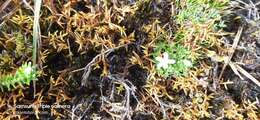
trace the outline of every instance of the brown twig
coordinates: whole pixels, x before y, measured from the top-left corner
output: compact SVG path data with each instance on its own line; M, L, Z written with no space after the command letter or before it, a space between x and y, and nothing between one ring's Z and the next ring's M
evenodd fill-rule
M112 52L113 52L118 49L123 47L127 47L129 45L133 43L129 43L127 44L121 45L117 47L106 50L107 51L102 52L94 57L84 68L82 68L75 70L71 71L71 73L78 72L84 70L83 76L82 79L82 86L85 86L85 84L91 72L91 70L93 66L98 60L102 59L102 58L105 54L106 56L110 54Z
M9 5L12 0L8 0L4 2L0 7L0 12L1 12Z
M241 27L239 27L239 29L236 35L231 49L229 53L228 59L226 60L225 61L224 65L218 78L219 82L221 78L227 65L229 64L232 58L237 46L238 46L239 41L243 30L243 26Z

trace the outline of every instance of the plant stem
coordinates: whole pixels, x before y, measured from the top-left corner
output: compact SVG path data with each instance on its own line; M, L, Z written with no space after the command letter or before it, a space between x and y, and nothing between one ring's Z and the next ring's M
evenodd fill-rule
M40 39L40 26L39 24L40 12L42 1L43 0L34 0L34 16L33 31L33 66L36 66L37 62L37 53L38 45L37 47L38 42ZM33 81L34 91L34 96L35 98L36 89L36 85L35 81ZM37 67L33 68L36 69L36 68Z

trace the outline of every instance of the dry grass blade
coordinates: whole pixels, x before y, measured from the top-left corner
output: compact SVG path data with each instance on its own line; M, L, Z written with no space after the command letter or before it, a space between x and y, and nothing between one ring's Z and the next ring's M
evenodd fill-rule
M239 29L236 35L231 49L229 54L228 59L226 59L223 67L219 76L218 80L220 80L223 74L226 67L230 62L232 58L237 46L238 46L239 41L243 30L243 26L241 27L239 27Z
M23 0L23 2L30 10L34 11L34 10L26 0Z
M244 79L240 74L238 71L237 67L236 66L233 62L230 61L229 65L233 71L238 77L239 75L239 78L243 80Z
M125 47L127 48L128 45L130 45L130 43L128 44L120 45L120 46L110 49L107 50L99 54L92 59L92 61L87 64L84 68L76 69L78 70L73 70L72 73L75 72L81 71L84 70L84 73L82 77L82 86L85 86L85 84L91 72L92 68L93 65L99 60L103 57L108 55L112 52L120 48Z
M239 65L235 64L236 67L238 71L248 78L253 82L259 87L260 87L260 82L250 74L245 70L241 67Z
M9 4L11 1L12 0L7 0L9 1L5 1L0 7L0 16L1 14L4 10ZM2 16L0 17L0 21L6 16L5 14L4 16ZM4 22L1 22L0 24L0 28L1 27Z
M4 2L0 7L0 12L2 12L9 4L12 0L8 0Z
M40 28L39 20L40 18L40 12L42 1L40 0L35 0L34 11L35 9L34 14L33 30L33 65L36 65L37 63L37 53L38 45L38 41L40 41L40 35L41 37ZM35 95L36 89L36 85L35 81L33 82L34 86L34 97Z
M6 21L7 20L8 20L10 16L14 14L18 9L22 2L19 3L14 6L16 7L13 7L7 14L5 11L6 8L10 8L9 9L11 8L9 7L12 1L13 0L9 0L7 1L0 6L0 29L2 26Z
M259 97L260 93L259 66L258 62L260 53L259 28L258 21L260 17L259 10L260 1L252 0L165 0L0 0L0 86L5 84L17 72L26 73L37 72L27 85L12 84L15 88L9 91L0 91L0 119L24 119L28 118L41 119L70 119L74 120L89 119L98 120L102 119L113 120L127 119L132 120L155 120L159 119L168 120L181 119L185 120L200 119L259 119ZM19 66L30 61L33 65L20 71ZM8 79L3 79L6 75ZM22 113L17 116L17 112ZM239 98L238 102L235 98Z
M259 18L259 14L257 4L258 6L260 2L256 3L255 3L251 0L244 1L240 0L236 0L236 1L238 5L239 6L236 6L242 9L247 10L247 18L250 20L258 20ZM241 6L238 4L242 4L244 6Z

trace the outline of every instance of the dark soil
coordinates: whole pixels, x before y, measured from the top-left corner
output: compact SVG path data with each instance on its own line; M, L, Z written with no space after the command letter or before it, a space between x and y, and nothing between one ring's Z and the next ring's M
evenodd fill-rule
M43 25L42 32L42 36L48 36L48 33L70 29L67 39L70 45L69 48L59 51L49 44L49 39L43 37L41 47L41 51L46 50L50 51L46 58L45 62L39 65L43 67L43 70L46 75L40 77L36 83L36 89L37 97L33 99L33 83L26 89L22 90L24 97L21 96L18 89L0 94L4 98L9 98L10 105L19 104L29 104L40 101L46 105L52 105L58 103L62 105L70 105L69 109L55 109L60 115L42 114L37 117L35 114L21 116L27 119L71 119L74 115L73 119L91 120L95 114L105 120L112 119L112 113L117 113L124 117L119 119L145 120L162 119L164 114L157 109L161 109L153 102L152 97L147 97L146 89L150 70L138 64L133 64L130 60L134 53L141 57L145 55L143 46L145 46L151 42L149 35L151 31L145 31L143 26L152 24L156 19L160 19L160 25L175 32L178 26L174 21L171 14L171 1L166 0L159 2L155 0L143 1L138 7L136 13L127 15L120 22L115 18L112 17L111 22L119 25L125 28L127 37L134 32L134 40L128 44L120 47L110 52L104 54L103 59L96 59L97 56L102 54L102 46L95 47L93 44L89 43L84 44L84 48L79 50L80 45L76 42L76 38L71 34L76 31L76 27L71 27L68 23L60 26L57 20L58 16L52 20L50 25ZM224 31L234 33L238 31L238 26L242 25L246 26L239 44L240 49L237 49L231 61L247 63L241 66L257 79L260 80L260 36L255 36L252 34L260 30L260 23L250 24L246 19L246 11L239 11L226 15L222 19L227 21ZM243 75L243 80L236 76L231 68L227 67L223 75L224 79L232 82L235 84L228 84L227 89L221 84L216 90L211 85L206 88L206 94L210 95L214 93L214 98L210 100L210 105L213 106L209 111L213 114L209 119L215 119L222 115L220 112L225 106L227 100L233 100L237 104L241 104L245 101L249 100L253 101L260 98L260 88ZM163 87L172 98L162 97L164 104L173 103L182 106L188 106L192 101L191 95L186 95L183 90L173 90L174 79L171 81L163 81L157 85ZM77 2L75 0L71 3L74 10L77 12L91 13L91 6L100 14L100 20L104 15L105 9L98 5L97 0L81 0ZM120 32L113 30L105 31L109 34L99 35L104 38L108 38L113 45L119 46L120 42L119 40L123 37ZM133 0L126 1L117 1L117 3L108 3L113 14L121 14L111 8L114 5L122 6L125 5L132 5L137 1ZM66 1L59 2L50 0L52 5L52 11L61 14L62 7L66 5ZM97 28L93 28L89 33L84 33L83 38L89 39L93 39L95 34L99 34ZM139 101L144 101L147 105L145 107L151 111L141 111L137 110ZM234 36L225 36L226 42L232 45ZM215 63L219 65L215 68L218 76L224 64L219 63ZM11 6L0 13L0 17L9 12L13 7ZM97 26L101 27L108 26L107 23L103 23L97 19ZM124 106L121 111L113 110L115 103L119 106ZM182 114L177 111L169 111L165 112L171 115ZM4 113L8 109L7 105L4 107L0 106L0 112ZM33 111L33 109L20 109L16 111ZM52 112L51 109L40 109L40 111ZM0 53L7 49L0 45ZM66 17L63 17L59 20L68 22ZM93 65L91 63L95 58L97 64ZM103 76L106 66L108 74ZM122 89L120 92L120 87L129 87L129 89ZM85 72L90 72L89 76L85 77ZM16 62L22 57L16 57ZM130 116L124 115L128 111ZM242 19L233 19L239 16ZM90 64L89 69L84 68ZM0 18L0 23L5 19ZM48 11L45 6L43 10ZM260 108L259 102L256 106ZM75 13L71 12L70 17ZM157 114L156 118L152 113ZM45 13L52 14L51 11ZM152 51L152 47L147 49ZM3 116L8 117L5 113ZM130 108L126 108L127 104ZM0 31L0 36L3 36Z

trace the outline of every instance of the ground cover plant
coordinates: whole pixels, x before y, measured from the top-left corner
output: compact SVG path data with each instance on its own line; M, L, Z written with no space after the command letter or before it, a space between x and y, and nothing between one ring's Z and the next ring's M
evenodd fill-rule
M259 11L260 3L256 0L0 0L0 119L77 119L90 120L105 119L148 120L167 119L186 120L207 119L220 120L224 119L237 120L242 119L256 120L260 119L260 34Z

